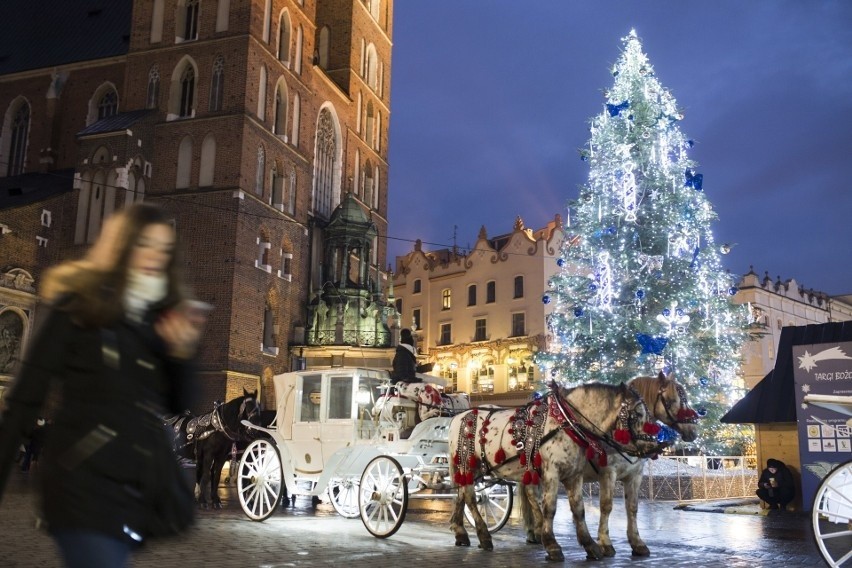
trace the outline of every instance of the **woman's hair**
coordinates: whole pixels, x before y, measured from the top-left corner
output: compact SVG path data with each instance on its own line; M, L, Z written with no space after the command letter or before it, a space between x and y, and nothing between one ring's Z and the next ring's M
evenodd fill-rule
M99 326L111 324L122 317L124 310L123 298L125 291L131 254L143 231L151 225L172 225L172 221L162 209L151 204L137 203L128 208L115 213L107 219L97 240L81 260L65 262L49 270L45 275L41 291L42 298L49 303L59 303L61 309L70 313L78 324L86 326ZM172 306L187 297L176 246L165 269L168 282L166 298L159 305Z

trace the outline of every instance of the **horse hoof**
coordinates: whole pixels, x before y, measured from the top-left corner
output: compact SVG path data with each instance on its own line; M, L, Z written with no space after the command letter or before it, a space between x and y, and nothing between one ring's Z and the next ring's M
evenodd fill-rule
M587 555L587 560L599 560L604 557L604 553L600 546L596 544L589 546L585 548Z
M222 504L220 503L214 503L213 505L213 509L220 510L222 509Z
M602 548L603 555L606 557L614 557L616 553L615 548L611 545L603 545Z
M632 555L642 557L651 555L650 551L647 546L642 545L644 546L632 548Z
M529 544L541 544L541 540L540 537L533 533L528 533L526 539L526 543Z
M209 506L208 505L207 503L202 503L198 505L201 510L207 510Z
M470 541L468 537L457 537L455 541L455 546L464 546L469 547L470 545Z
M559 550L557 551L549 551L546 556L546 560L549 561L560 562L564 562L564 556L563 551Z
M482 542L479 544L479 548L488 551L493 551L493 542L489 541L486 542Z

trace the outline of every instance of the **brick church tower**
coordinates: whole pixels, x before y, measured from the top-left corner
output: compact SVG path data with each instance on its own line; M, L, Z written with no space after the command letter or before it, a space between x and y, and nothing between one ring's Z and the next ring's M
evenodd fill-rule
M72 28L45 37L17 40L55 43L41 59L0 63L0 110L6 118L0 136L0 162L20 164L18 169L0 168L0 223L11 226L22 239L46 230L36 226L47 201L18 201L3 194L3 187L49 175L55 190L48 195L53 220L51 254L18 262L37 283L44 265L79 254L97 235L106 215L139 199L156 202L173 213L185 256L186 272L199 298L215 306L199 358L206 400L227 399L259 383L269 404L271 375L305 365L311 301L324 290L326 231L333 213L348 194L375 227L374 242L355 251L370 288L363 296L384 306L387 276L380 268L386 264L387 201L387 153L393 0L114 0L110 2L49 2L69 17L54 19ZM93 46L80 51L70 40L83 34ZM333 364L314 348L311 356L315 365ZM28 131L14 130L24 111L28 114ZM361 360L380 361L382 343ZM8 0L21 6L21 18L31 10L26 0Z

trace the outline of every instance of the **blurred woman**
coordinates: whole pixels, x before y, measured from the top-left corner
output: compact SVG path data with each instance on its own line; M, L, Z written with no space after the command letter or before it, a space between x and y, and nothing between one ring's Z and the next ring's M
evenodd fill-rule
M0 492L5 485L13 455L22 435L40 414L53 382L58 396L51 396L53 425L46 440L39 470L40 512L68 567L124 567L133 548L149 537L178 533L192 521L192 497L182 479L160 416L190 408L195 392L191 362L200 337L200 326L183 312L187 297L175 252L176 236L170 220L159 207L139 203L108 218L98 239L82 260L67 262L48 271L43 280L41 325L33 336L15 382L4 400L6 407L0 426Z

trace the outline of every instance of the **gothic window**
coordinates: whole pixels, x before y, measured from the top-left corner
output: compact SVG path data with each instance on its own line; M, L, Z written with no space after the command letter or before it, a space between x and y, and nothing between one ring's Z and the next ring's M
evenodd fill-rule
M203 139L201 150L201 157L199 171L199 187L209 187L214 185L214 179L216 152L216 142L212 132Z
M296 185L297 181L295 169L290 172L288 188L287 205L288 213L292 215L295 214L296 190Z
M280 210L283 210L283 180L282 176L279 176L277 166L273 160L270 169L270 177L271 187L270 204L274 207Z
M269 43L270 41L270 35L272 24L271 7L272 9L272 0L265 0L263 22L264 22L263 33L262 37L264 42Z
M263 325L261 349L263 353L270 355L278 355L278 349L275 345L274 316L271 307L267 305L265 308L263 316Z
M278 84L276 89L275 98L273 132L280 136L286 136L287 128L287 116L288 106L287 87L283 79Z
M14 113L12 117L11 130L11 134L8 157L7 175L12 176L24 173L26 149L30 124L30 107L27 102L23 102Z
M368 101L366 112L365 137L366 144L371 147L373 147L374 128L375 122L375 114L373 105L372 101Z
M364 164L363 175L363 181L362 194L364 197L364 203L368 206L372 206L373 194L373 168L371 163L369 160Z
M98 101L97 110L97 121L117 114L118 106L118 95L114 90L110 89L104 93Z
M321 28L319 35L317 64L324 69L328 69L329 61L330 29L325 26Z
M178 116L183 117L191 117L194 113L194 104L195 78L194 69L192 65L187 64L180 78L180 94Z
M255 192L259 195L263 196L265 176L265 153L263 147L258 147L255 187Z
M191 136L185 136L180 143L178 153L176 181L175 187L178 189L188 188L190 185L191 177L192 155L193 147Z
M304 33L301 25L297 27L296 33L295 50L296 48L295 57L295 62L294 69L297 74L301 74L302 66L303 38Z
M162 35L164 15L164 0L153 0L152 17L150 33L150 43L156 43L162 41Z
M178 23L182 25L183 37L181 38L185 41L198 39L200 0L185 0L184 8L182 12L182 17Z
M266 101L267 93L267 71L265 66L261 66L260 73L258 91L257 114L258 118L262 121L265 120Z
M335 129L332 116L327 108L321 111L317 128L316 143L315 171L314 182L313 209L315 213L325 218L329 218L334 206L335 192L335 170L337 166L337 145Z
M224 57L219 54L214 61L212 73L210 96L209 111L221 111L223 107L224 83Z
M298 93L294 93L293 100L292 127L291 137L290 141L294 146L298 146L299 142L300 113L300 98Z
M258 251L258 255L255 261L255 267L270 273L271 269L269 257L271 246L269 239L266 235L262 234L257 239Z
M160 75L158 66L154 65L149 71L147 92L146 99L146 108L150 109L154 109L158 107L159 101Z
M291 26L289 13L286 9L282 14L279 21L278 60L288 66L290 62L290 50Z
M367 84L373 91L377 91L378 82L377 78L378 74L378 58L374 44L368 44L366 51L366 57L364 73L364 79Z

